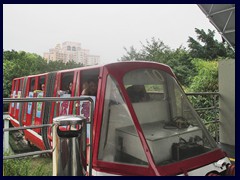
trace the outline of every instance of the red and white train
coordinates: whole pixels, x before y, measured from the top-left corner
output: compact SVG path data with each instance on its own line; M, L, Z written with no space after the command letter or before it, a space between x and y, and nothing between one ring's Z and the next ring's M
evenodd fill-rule
M190 103L183 90L180 86L173 72L169 66L159 63L139 61L132 62L121 62L98 66L84 67L41 74L18 78L14 79L12 85L11 98L22 97L59 97L59 91L65 89L69 83L72 83L71 97L80 96L83 89L83 84L91 79L95 81L97 85L97 90L95 98L95 106L92 127L92 157L88 159L92 163L86 162L92 165L92 175L130 175L145 176L188 175L225 175L229 165L231 164L225 153L216 144ZM12 125L16 127L23 126L46 124L51 124L54 117L60 116L64 102L29 102L27 103L10 103L9 110ZM24 130L25 138L31 143L41 149L50 149L52 140L50 128ZM74 101L69 101L66 106L65 113L79 115L79 110L80 106ZM43 84L45 85L45 91L36 91Z

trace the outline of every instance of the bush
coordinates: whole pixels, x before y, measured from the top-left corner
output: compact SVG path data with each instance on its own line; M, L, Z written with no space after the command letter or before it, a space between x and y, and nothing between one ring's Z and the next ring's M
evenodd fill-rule
M4 176L52 176L52 162L51 158L43 157L28 157L24 158L20 158L5 160L3 160L3 170ZM6 153L3 155L8 156L10 155L10 153Z

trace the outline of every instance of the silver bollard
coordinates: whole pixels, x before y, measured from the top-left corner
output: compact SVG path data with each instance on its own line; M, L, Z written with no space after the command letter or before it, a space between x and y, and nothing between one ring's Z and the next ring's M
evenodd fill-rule
M54 123L53 130L53 176L86 176L86 166L87 168L86 161L86 118L79 116L70 115L68 116L60 116L53 119L53 125Z
M3 139L4 139L3 143L4 141L3 145L3 149L4 151L2 152L8 152L10 150L9 141L9 131L5 131L7 132L4 132ZM4 119L4 128L7 129L9 128L9 119Z

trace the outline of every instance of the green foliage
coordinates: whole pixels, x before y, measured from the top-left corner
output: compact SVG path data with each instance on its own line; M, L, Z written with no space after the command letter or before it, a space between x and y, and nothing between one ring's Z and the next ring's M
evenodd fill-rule
M191 76L195 74L196 74L193 63L192 65L191 62L191 58L188 53L187 50L181 47L175 50L172 50L167 46L159 39L152 38L151 41L146 40L146 44L141 43L143 48L139 51L137 51L134 47L130 47L130 51L125 48L125 50L127 54L123 56L120 60L123 61L144 60L148 61L152 61L166 64L170 66L171 67L178 78L178 79L182 85L187 86L190 84Z
M171 68L172 66L173 71L181 84L185 87L187 87L190 85L192 78L195 74L197 74L195 66L191 62L192 58L189 56L188 52L183 48L181 47L177 49L170 54L167 63Z
M70 69L83 66L81 63L76 63L75 61L71 60L72 61L68 61L66 64L66 68Z
M206 110L201 110L197 111L200 118L201 118L203 123L206 123L206 128L215 139L216 141L219 137L219 133L218 132L219 128L219 124L215 121L219 119L219 110L217 109L207 109L209 110L204 109ZM191 103L194 107L196 109L200 108L219 107L219 100L218 96L214 95L198 95L196 96L190 96L188 97ZM214 122L216 123L213 123Z
M9 60L10 61L14 59L17 59L19 55L17 51L12 50L10 51L4 51L3 58L5 60Z
M144 57L142 57L141 53L137 52L137 51L132 45L128 51L126 47L124 47L125 52L126 50L127 55L123 55L123 57L119 58L121 59L117 61L127 61L140 60L144 60Z
M206 61L199 59L194 59L192 62L196 68L198 73L193 77L193 80L191 84L187 89L186 91L193 92L218 92L218 62L216 61ZM218 107L218 100L214 95L202 96L198 95L200 96L193 96L189 98L191 102L195 108L201 108ZM214 110L205 110L198 113L203 122L206 123L219 119L218 114L218 112ZM209 123L206 127L213 137L217 138L218 134L216 134L217 127L216 124ZM212 101L214 100L214 97L216 100L217 101Z
M68 63L65 63L61 60L57 60L59 61L49 61L49 62L46 68L46 72L58 71L59 70L70 69L74 68L81 67L84 65L80 63L76 63L76 62L72 60L67 62Z
M218 62L216 61L206 61L199 59L195 59L191 61L194 65L197 71L197 74L192 78L192 82L188 89L189 92L217 92L218 90Z
M189 55L193 58L192 63L196 69L197 73L192 78L192 83L186 89L186 91L193 92L218 92L218 61L223 58L234 58L235 56L234 52L229 46L222 43L217 42L214 38L214 31L209 30L207 34L202 30L197 29L195 30L198 35L198 41L190 37L188 42L190 49ZM219 119L219 114L217 109L213 110L205 110L198 113L203 122L206 123L206 127L212 136L217 140L219 135L218 132L219 124L215 123L208 123ZM211 95L212 96L194 96L189 98L194 107L197 108L220 107L218 106L219 101L218 98L216 98ZM214 98L217 100L213 101Z
M44 72L44 67L48 66L47 65L46 61L36 54L27 53L23 51L18 52L11 50L13 51L4 51L3 68L3 96L5 97L9 97L11 89L11 84L13 79L17 77L27 76L28 75L32 74L36 74Z
M166 63L167 58L171 52L170 48L167 46L159 39L152 38L151 41L146 40L146 45L145 45L142 43L141 43L143 48L142 51L142 55L145 59L149 61L153 61L157 62Z
M189 52L192 58L199 58L207 60L213 60L220 57L225 58L235 58L235 54L228 44L222 43L214 39L215 31L208 30L208 33L206 33L202 28L201 30L196 28L195 27L195 31L197 34L197 40L191 37L190 36L188 40L190 51L191 52Z
M3 163L3 170L4 176L52 176L52 162L51 158L42 158L36 157L38 158L29 157L27 158L23 158L4 160ZM7 156L11 154L10 153L6 153L3 155Z

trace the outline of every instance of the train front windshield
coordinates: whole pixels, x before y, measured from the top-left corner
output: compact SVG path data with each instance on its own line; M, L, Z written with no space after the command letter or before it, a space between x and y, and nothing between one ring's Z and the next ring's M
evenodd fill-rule
M211 137L202 123L198 115L192 107L185 94L179 86L175 78L164 71L155 69L138 69L126 73L123 78L123 84L129 97L124 97L117 81L112 76L108 75L105 97L103 119L102 124L98 159L104 161L139 165L143 166L147 166L148 162L138 134L131 115L126 103L125 99L129 98L151 152L156 165L164 165L176 162L203 154L216 148L216 144L212 137Z

